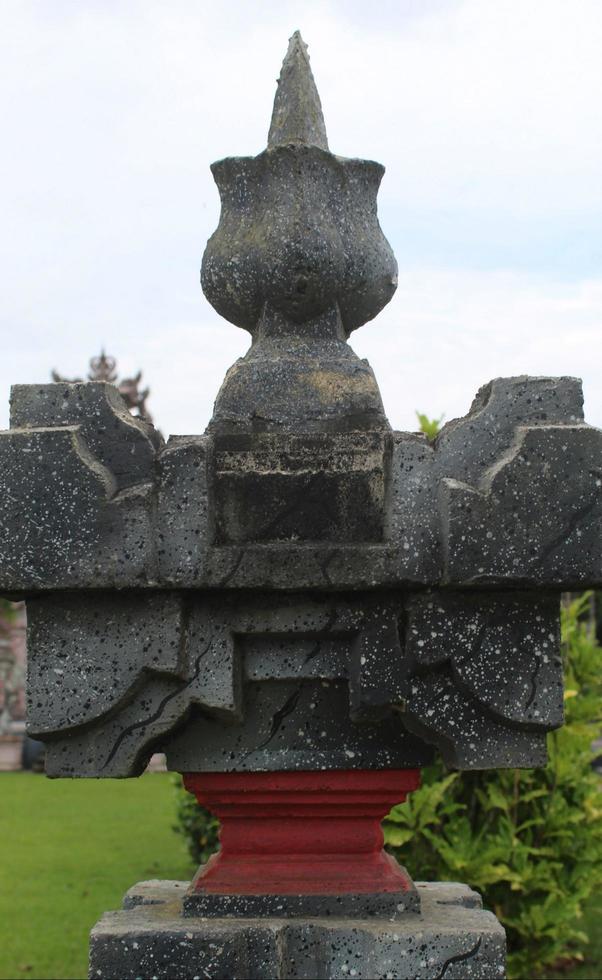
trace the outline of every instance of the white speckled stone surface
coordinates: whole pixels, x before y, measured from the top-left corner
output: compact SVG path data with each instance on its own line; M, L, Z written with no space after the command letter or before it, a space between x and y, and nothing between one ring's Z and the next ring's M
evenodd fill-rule
M188 882L142 882L127 893L123 911L107 912L91 932L89 977L93 980L152 978L158 980L187 980L211 978L230 980L368 980L502 980L505 976L505 932L494 915L481 907L480 897L466 886L455 883L418 883L422 913L409 913L392 923L385 919L279 918L182 919L181 904Z

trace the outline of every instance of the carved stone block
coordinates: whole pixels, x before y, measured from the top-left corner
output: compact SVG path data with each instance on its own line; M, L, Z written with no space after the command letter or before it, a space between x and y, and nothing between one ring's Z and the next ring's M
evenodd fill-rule
M113 474L92 456L76 425L52 429L16 429L0 436L0 589L21 592L61 588L93 588L100 584L117 586L144 580L150 554L150 526L147 496L144 488L131 488L118 495Z
M536 427L540 425L575 425L583 421L583 398L580 379L565 377L556 378L519 376L493 379L477 392L468 414L445 425L436 441L437 458L440 462L440 475L477 486L486 472L497 465L514 444L516 431L519 426Z
M442 559L439 528L437 486L438 482L437 459L434 447L423 435L394 432L392 439L393 443L385 534L385 538L395 548L395 581L426 584L434 583L440 579Z
M406 622L406 654L411 663L411 679L404 721L411 730L436 746L449 767L464 769L531 767L546 764L545 733L563 723L563 691L560 649L558 598L543 594L475 594L439 592L416 597L409 604Z
M12 428L51 428L76 425L91 454L111 472L118 490L137 484L148 482L152 479L155 453L162 443L162 439L152 425L132 415L115 387L107 382L82 382L76 383L12 386L10 422Z
M208 457L211 451L210 441L206 436L172 437L157 459L157 503L154 530L157 564L156 576L161 585L188 587L200 584L205 577L210 528L208 474Z
M259 435L219 435L214 438L212 486L215 509L215 541L216 545L274 541L345 542L381 541L383 536L387 451L386 438L381 432L338 435L287 436Z
M441 489L442 520L445 543L445 581L456 584L527 584L578 589L585 583L602 582L602 432L586 426L541 425L533 428L519 427L513 444L474 488L453 480L444 480Z

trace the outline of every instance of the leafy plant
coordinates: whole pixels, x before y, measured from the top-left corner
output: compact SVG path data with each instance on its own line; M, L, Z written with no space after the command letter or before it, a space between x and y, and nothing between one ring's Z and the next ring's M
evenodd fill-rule
M416 411L416 414L419 424L420 431L424 433L429 441L433 441L438 434L445 416L443 414L438 418L429 418L426 414Z
M219 844L219 821L207 810L198 804L194 796L184 789L181 778L178 776L173 779L176 797L176 815L177 823L173 828L175 832L184 838L189 853L195 864L205 863L218 848Z
M388 848L421 879L465 881L483 893L486 904L491 907L507 930L509 977L531 977L564 957L583 958L582 949L588 938L579 927L584 902L602 883L602 795L597 774L592 769L592 743L602 730L602 651L582 617L589 611L590 594L585 594L562 608L566 725L548 737L549 764L541 770L512 770L446 774L441 764L423 771L423 786L402 805L394 808L383 824Z

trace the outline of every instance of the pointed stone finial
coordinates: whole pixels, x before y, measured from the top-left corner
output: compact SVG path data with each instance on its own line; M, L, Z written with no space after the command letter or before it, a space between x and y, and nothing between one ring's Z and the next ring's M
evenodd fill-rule
M310 66L307 48L298 30L289 39L289 47L281 69L268 138L268 150L280 145L295 144L313 145L328 151L328 142L320 98Z
M206 246L200 279L207 299L223 317L251 332L254 341L247 355L231 368L219 393L210 427L212 432L342 432L389 428L374 375L366 361L361 361L345 341L351 332L377 315L393 296L397 281L397 263L378 223L376 198L384 167L370 161L340 158L329 152L320 99L309 65L306 46L298 32L291 39L278 84L267 149L256 157L233 157L214 163L212 170L221 195L220 224Z

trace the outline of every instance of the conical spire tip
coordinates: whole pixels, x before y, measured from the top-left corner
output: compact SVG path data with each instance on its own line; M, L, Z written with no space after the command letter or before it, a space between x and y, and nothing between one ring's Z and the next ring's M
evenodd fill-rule
M298 30L290 37L287 53L283 62L277 88L268 139L268 149L280 145L293 144L314 145L328 151L328 143L320 99L310 66L307 46Z

